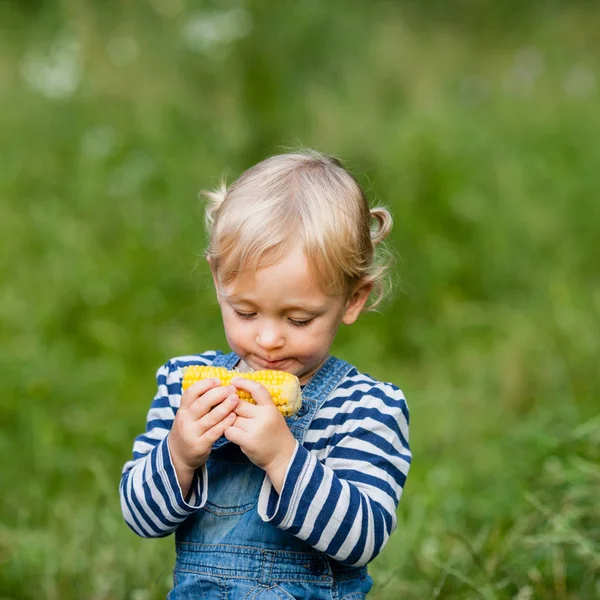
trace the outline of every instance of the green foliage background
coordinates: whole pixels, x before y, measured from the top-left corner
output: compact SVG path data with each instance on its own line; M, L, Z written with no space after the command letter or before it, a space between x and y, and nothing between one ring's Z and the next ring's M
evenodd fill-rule
M600 599L600 441L598 343L600 328L600 71L600 6L593 2L361 2L357 1L247 2L33 0L0 3L0 384L0 599L155 599L164 597L171 584L173 539L140 540L122 522L117 491L120 474L155 390L154 371L171 356L225 346L220 320L201 255L205 240L197 192L275 152L306 145L339 156L366 186L370 200L390 206L396 218L390 245L399 256L395 296L379 314L369 314L339 335L333 351L375 376L401 385L409 401L414 462L399 511L399 526L384 551L372 564L373 598Z

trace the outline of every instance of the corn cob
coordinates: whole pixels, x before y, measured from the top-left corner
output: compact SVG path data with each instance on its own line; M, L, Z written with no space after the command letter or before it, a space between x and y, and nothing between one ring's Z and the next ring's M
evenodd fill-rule
M286 417L293 415L299 410L302 400L299 381L297 377L284 371L272 370L262 370L251 372L244 372L230 371L223 367L193 365L183 369L182 387L184 391L194 383L207 378L217 378L221 381L221 385L228 385L233 377L240 377L253 380L261 384L267 389L280 412ZM244 390L238 389L237 394L239 398L254 404L256 403L251 394Z

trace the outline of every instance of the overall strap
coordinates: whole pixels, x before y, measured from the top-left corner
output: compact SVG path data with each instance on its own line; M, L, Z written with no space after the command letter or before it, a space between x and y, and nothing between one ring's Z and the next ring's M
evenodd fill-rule
M330 356L322 366L302 389L302 405L299 412L286 420L295 438L302 444L312 421L321 407L353 367L347 362L332 356Z
M240 359L234 352L226 354L218 354L213 361L212 366L219 367L224 367L229 370L233 369Z
M347 362L330 355L325 362L304 387L302 392L303 398L315 401L318 409L323 403L338 386L353 367Z

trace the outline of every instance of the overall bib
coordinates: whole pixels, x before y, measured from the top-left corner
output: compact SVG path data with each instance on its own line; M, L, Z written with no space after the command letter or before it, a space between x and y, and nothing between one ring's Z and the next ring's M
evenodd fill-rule
M183 522L176 532L177 557L174 572L174 588L168 595L169 600L215 599L222 600L264 600L279 599L352 600L364 598L373 583L365 568L345 566L307 545L301 540L261 519L257 510L257 503L265 472L249 461L238 446L221 437L215 444L206 465L208 472L208 495L206 504ZM314 415L352 367L347 363L334 357L330 357L303 389L303 405L298 414L286 419L292 434L301 445ZM231 369L240 361L238 355L231 353L217 356L213 364Z

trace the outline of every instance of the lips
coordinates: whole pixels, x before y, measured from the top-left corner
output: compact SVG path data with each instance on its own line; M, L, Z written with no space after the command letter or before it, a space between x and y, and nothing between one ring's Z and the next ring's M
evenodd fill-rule
M286 362L286 359L279 360L275 361L270 361L259 357L255 357L255 361L262 367L260 368L269 369L277 369L284 370L282 369Z

